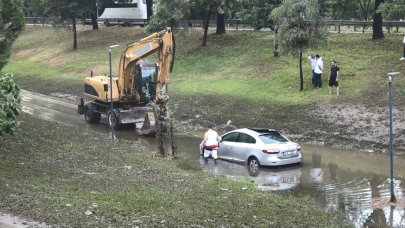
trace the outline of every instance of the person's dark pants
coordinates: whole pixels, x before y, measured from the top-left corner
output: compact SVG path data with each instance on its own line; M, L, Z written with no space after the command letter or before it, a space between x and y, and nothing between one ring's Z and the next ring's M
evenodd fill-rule
M315 74L315 87L321 88L322 86L321 74Z
M312 86L315 87L316 87L316 82L315 84L316 80L316 73L315 75L314 70L312 70Z

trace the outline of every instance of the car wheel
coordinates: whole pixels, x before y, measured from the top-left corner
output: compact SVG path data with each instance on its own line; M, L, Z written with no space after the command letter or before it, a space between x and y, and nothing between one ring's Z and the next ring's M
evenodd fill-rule
M260 171L259 166L253 166L249 165L248 168L249 175L253 177L257 177L259 175Z
M260 165L260 163L257 158L253 157L251 157L248 161L248 165L253 168L255 167L259 167Z
M87 103L84 107L84 117L86 122L89 123L98 123L100 122L101 114L95 111L96 109L93 103Z

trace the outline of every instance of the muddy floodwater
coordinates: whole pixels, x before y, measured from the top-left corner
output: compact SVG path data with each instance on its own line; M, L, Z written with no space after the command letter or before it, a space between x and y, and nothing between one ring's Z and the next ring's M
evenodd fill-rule
M300 196L309 195L315 198L320 207L341 212L357 227L369 226L376 227L405 227L405 159L396 157L394 163L394 193L399 203L392 205L388 203L390 196L390 164L388 155L334 149L322 146L312 146L300 141L303 151L304 160L303 164L279 168L267 168L249 169L247 165L223 161L219 161L216 165L210 160L208 164L204 163L199 154L198 148L201 138L181 133L177 134L178 156L178 165L186 171L191 170L203 170L212 175L223 175L231 178L252 180L262 191L275 191L281 194ZM55 121L88 129L89 132L96 132L110 134L106 124L91 125L85 124L83 116L76 115L76 105L72 102L25 91L23 90L22 111L39 117L46 120ZM137 136L134 130L115 131L115 137L134 141L158 150L154 137L147 137ZM169 148L168 142L165 148Z

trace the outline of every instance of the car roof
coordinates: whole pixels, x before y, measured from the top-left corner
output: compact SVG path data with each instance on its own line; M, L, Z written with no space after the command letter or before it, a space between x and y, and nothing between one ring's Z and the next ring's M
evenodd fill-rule
M257 135L255 136L261 135L265 133L272 132L277 132L273 129L263 128L240 128L242 129L237 129L231 132L241 132L246 133L252 135Z

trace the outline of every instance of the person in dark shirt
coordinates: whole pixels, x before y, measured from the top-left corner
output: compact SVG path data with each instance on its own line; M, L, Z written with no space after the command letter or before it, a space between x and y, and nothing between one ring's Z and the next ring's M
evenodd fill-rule
M340 68L337 65L335 60L333 60L332 63L332 65L330 69L329 82L329 94L333 93L332 92L332 87L336 87L336 93L339 97L339 89L338 85L339 73Z

